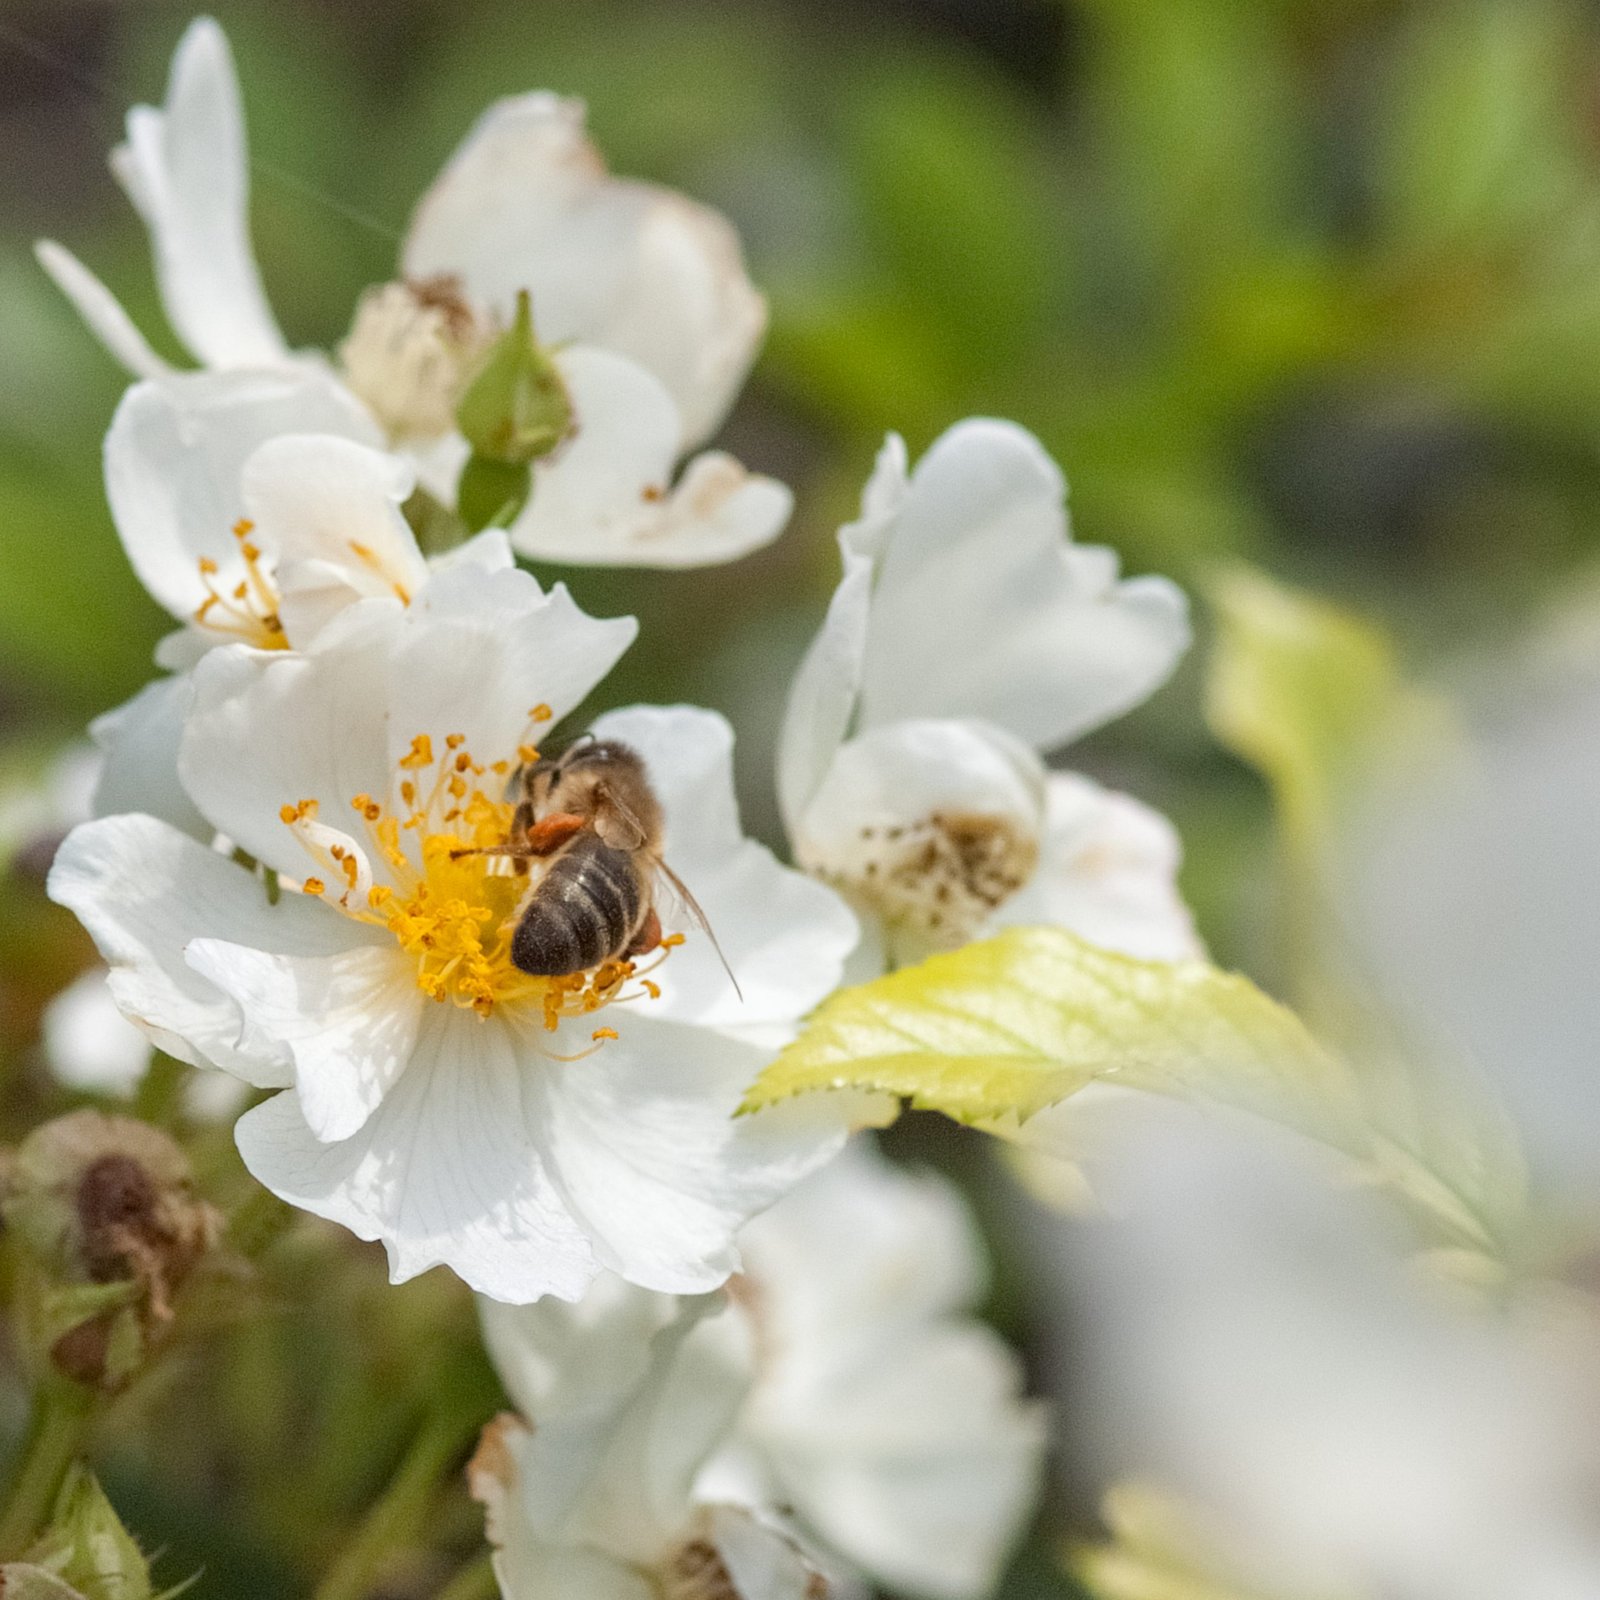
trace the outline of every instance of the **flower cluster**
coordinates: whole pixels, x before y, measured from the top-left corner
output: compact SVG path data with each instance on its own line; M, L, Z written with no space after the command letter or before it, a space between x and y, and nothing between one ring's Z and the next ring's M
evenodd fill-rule
M741 831L728 722L694 706L635 706L572 725L635 636L633 620L594 618L516 559L673 568L725 561L768 543L790 516L789 490L702 446L728 410L754 357L766 316L727 221L683 197L607 174L573 101L532 93L491 107L417 206L394 279L366 291L336 352L295 351L275 322L250 250L241 101L223 34L203 20L180 43L163 107L133 110L112 168L149 228L164 310L197 369L165 364L90 271L55 243L41 262L133 378L105 441L106 494L132 568L178 625L157 652L163 675L92 729L102 758L92 811L58 851L49 886L93 935L119 1012L167 1056L242 1084L236 1143L253 1177L282 1199L384 1245L395 1282L443 1264L480 1295L485 1336L518 1414L489 1428L473 1467L505 1595L811 1596L867 1580L948 1600L986 1593L1026 1516L1040 1468L1041 1433L1010 1352L974 1319L983 1255L958 1196L941 1180L890 1166L850 1129L860 1104L840 1094L735 1116L754 1078L840 984L1018 923L1057 923L1109 948L1167 960L1196 952L1169 825L1136 801L1045 765L1046 754L1140 702L1166 679L1188 641L1184 597L1162 578L1121 579L1112 552L1071 542L1060 473L1028 433L998 421L959 423L914 468L892 438L840 543L844 575L791 691L775 773L794 866Z

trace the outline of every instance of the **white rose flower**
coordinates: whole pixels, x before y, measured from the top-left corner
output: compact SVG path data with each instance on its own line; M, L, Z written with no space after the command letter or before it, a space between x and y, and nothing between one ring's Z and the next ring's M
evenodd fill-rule
M754 1328L758 1375L730 1445L709 1466L700 1486L708 1497L790 1506L806 1531L881 1586L944 1600L973 1600L992 1591L1037 1493L1044 1442L1043 1416L1022 1398L1021 1364L996 1333L971 1315L987 1275L984 1246L956 1189L935 1173L900 1170L858 1138L834 1162L745 1228L740 1241L746 1269L732 1289Z
M433 563L425 560L401 508L414 486L414 470L403 458L372 448L378 433L350 396L322 374L284 370L189 374L132 385L117 408L104 451L108 502L130 563L154 598L182 625L158 646L157 661L178 671L149 685L90 728L104 760L93 800L97 816L137 811L160 817L208 842L213 832L178 781L175 760L191 689L187 669L209 649L232 643L268 651L311 648L322 630L349 605L376 600L404 606L423 591L433 572L469 562L492 572L510 569L513 560L503 534L487 532Z
M1180 590L1159 576L1119 580L1115 554L1070 542L1060 472L1031 435L1008 423L973 419L946 432L908 476L904 444L891 436L864 494L862 516L839 533L844 572L826 618L794 682L780 741L777 781L798 863L844 890L883 935L889 960L906 961L1009 924L1052 922L1132 955L1174 959L1197 952L1196 934L1174 887L1179 845L1168 823L1148 808L1073 775L1047 773L1039 756L1132 708L1164 682L1189 641L1186 605Z
M734 1321L744 1327L743 1363L725 1362L716 1391L701 1401L716 1441L699 1449L693 1497L702 1505L742 1505L759 1517L786 1506L800 1531L843 1570L854 1569L896 1591L960 1600L990 1592L1037 1489L1043 1443L1042 1417L1020 1398L1020 1365L1001 1340L969 1314L982 1288L984 1251L959 1197L943 1179L899 1170L860 1140L740 1233L744 1272L728 1285ZM549 1417L555 1373L567 1374L572 1349L582 1347L586 1384L622 1384L617 1374L643 1373L676 1303L606 1278L573 1311L481 1304L485 1337L507 1389L551 1450L572 1452ZM587 1389L564 1402L587 1420L596 1411ZM626 1508L625 1486L608 1490Z
M485 1505L496 1574L504 1600L823 1600L829 1585L796 1544L776 1523L746 1508L702 1500L694 1490L701 1467L726 1434L748 1384L752 1357L749 1331L735 1310L714 1301L645 1294L607 1277L579 1305L484 1306L486 1334L509 1393L527 1421L507 1414L489 1426L468 1472L472 1493Z
M380 603L348 607L309 654L228 649L209 652L195 669L179 764L185 789L207 824L278 875L283 894L271 904L259 878L154 817L121 815L86 824L68 837L51 876L52 895L79 913L110 965L117 1002L165 1050L281 1092L243 1117L236 1138L251 1172L284 1198L386 1244L396 1281L445 1262L482 1293L509 1300L578 1296L602 1268L669 1293L711 1289L737 1267L734 1231L829 1153L838 1137L792 1119L731 1115L770 1051L835 984L858 930L842 903L741 836L730 775L731 733L719 717L689 708L617 712L594 726L642 754L666 813L664 857L699 897L744 992L741 1002L704 935L567 978L532 978L510 962L510 941L526 882L503 857L457 852L504 843L511 827L506 775L532 755L531 737L584 699L632 639L633 622L589 619L560 586L546 595L528 574L463 564L435 576L409 607Z
M340 377L390 443L413 456L427 485L448 500L468 448L454 427L455 406L483 353L510 323L517 292L530 291L541 341L563 347L554 356L577 418L575 435L557 455L539 463L534 492L512 531L517 547L535 558L593 564L690 567L730 560L770 542L785 525L793 502L788 489L715 451L695 456L674 484L677 465L720 424L751 365L765 328L765 305L745 274L738 238L724 217L666 189L612 177L585 133L583 104L546 93L499 101L484 115L420 203L401 252L400 279L367 291L336 363ZM134 108L111 166L151 232L162 302L174 331L204 367L327 370L326 357L290 351L267 302L249 240L246 142L238 85L227 40L214 20L191 23L175 53L164 106ZM171 375L104 286L59 243L40 244L39 260L115 357L141 378Z

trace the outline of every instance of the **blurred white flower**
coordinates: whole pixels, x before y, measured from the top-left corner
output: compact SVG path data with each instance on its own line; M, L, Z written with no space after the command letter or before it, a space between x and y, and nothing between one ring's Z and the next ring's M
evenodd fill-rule
M586 135L581 102L531 93L499 102L483 116L420 203L401 251L400 279L367 292L335 367L349 403L366 409L369 424L414 458L424 483L448 500L468 448L454 428L454 408L480 357L510 321L517 291L530 291L542 342L562 347L554 357L577 416L577 434L561 452L539 465L533 494L512 531L517 546L536 558L589 564L693 566L725 561L766 544L780 532L792 508L789 490L716 452L696 456L673 483L678 463L719 425L750 367L765 327L765 304L746 277L737 236L722 216L663 188L611 177ZM238 84L226 38L213 20L193 22L175 52L164 106L134 108L111 166L150 230L162 300L172 327L201 366L331 375L326 357L290 351L266 300L249 240L246 142ZM166 380L172 376L103 285L59 244L41 243L39 260L108 348L136 376Z
M84 972L50 1001L41 1017L42 1040L46 1063L55 1078L69 1089L90 1091L121 1099L130 1098L148 1071L152 1052L150 1040L123 1016L110 992L107 968L96 966Z
M1180 1495L1229 1567L1252 1593L1444 1600L1574 1600L1600 1592L1600 1312L1587 1300L1526 1294L1506 1306L1478 1304L1419 1270L1372 1194L1337 1190L1305 1149L1188 1108L1167 1107L1124 1118L1116 1162L1102 1182L1114 1216L1067 1227L1054 1218L1047 1257L1059 1298L1054 1310L1076 1329L1062 1410L1108 1480L1150 1480Z
M1047 773L1041 755L1132 708L1164 682L1189 641L1187 610L1181 591L1161 577L1120 579L1113 552L1069 540L1061 473L1032 436L1011 424L975 419L948 430L909 475L903 443L891 436L864 494L861 518L839 532L844 572L825 621L794 682L779 744L778 791L797 858L806 869L840 887L881 928L890 960L907 960L1008 924L1050 922L1134 955L1169 959L1197 953L1193 927L1175 889L1178 841L1163 817L1075 775Z
M503 858L452 852L505 841L511 827L506 775L531 754L531 739L585 698L633 637L632 620L596 621L522 572L461 564L436 575L411 605L353 606L313 653L213 650L195 668L179 764L185 789L206 823L282 878L277 905L255 875L151 816L116 816L82 826L62 846L50 889L83 919L110 965L117 1002L166 1051L282 1092L241 1119L237 1142L254 1175L285 1198L386 1244L397 1281L442 1262L494 1298L577 1297L602 1268L666 1292L708 1290L736 1267L735 1229L830 1153L837 1136L791 1117L731 1117L747 1085L801 1016L833 988L858 930L842 903L741 836L731 781L731 732L719 717L689 708L612 713L594 727L643 755L666 813L665 856L699 898L739 979L741 1002L703 934L663 950L650 976L623 961L561 979L530 978L510 962L510 937L526 884Z
M746 1391L752 1362L750 1332L734 1309L710 1299L646 1295L608 1276L574 1307L550 1303L516 1308L483 1304L486 1338L508 1392L522 1416L503 1416L489 1426L469 1470L470 1490L484 1505L501 1595L510 1600L820 1600L830 1587L799 1546L774 1520L744 1507L705 1501L694 1489L702 1464L723 1438Z
M1370 777L1365 795L1351 801L1329 882L1350 954L1377 1000L1396 1011L1421 1045L1484 1075L1519 1125L1535 1180L1586 1207L1591 1229L1600 1217L1600 993L1593 982L1600 954L1600 612L1591 599L1454 685L1458 741L1419 763L1408 751Z
M859 1138L837 1159L740 1232L743 1271L728 1287L732 1310L718 1317L725 1358L702 1399L704 1440L694 1445L693 1499L700 1505L737 1505L764 1519L778 1506L838 1579L854 1571L898 1591L961 1600L990 1592L1037 1491L1043 1440L1042 1417L1020 1398L1020 1365L1001 1340L970 1314L984 1277L982 1246L960 1199L943 1179L896 1169ZM647 1370L679 1304L606 1277L574 1309L480 1304L487 1345L512 1397L550 1453L561 1452L575 1484L590 1472L567 1440L567 1411L591 1423L604 1393L622 1393ZM634 1504L627 1480L602 1482L598 1464L588 1498L603 1496L624 1513Z
M831 1164L746 1227L739 1240L745 1268L732 1293L752 1324L756 1354L756 1380L729 1444L710 1464L700 1486L708 1498L790 1506L808 1534L880 1585L941 1600L973 1600L992 1591L1037 1494L1044 1439L1043 1417L1021 1397L1021 1364L1000 1338L971 1314L986 1281L985 1248L956 1189L938 1175L896 1168L859 1137Z

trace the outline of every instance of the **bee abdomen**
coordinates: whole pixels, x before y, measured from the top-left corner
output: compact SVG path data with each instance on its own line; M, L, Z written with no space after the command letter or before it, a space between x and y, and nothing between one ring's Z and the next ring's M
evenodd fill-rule
M578 836L554 861L529 898L512 938L511 961L520 970L534 976L562 976L583 971L622 955L630 944L644 911L642 890L631 857L587 832Z

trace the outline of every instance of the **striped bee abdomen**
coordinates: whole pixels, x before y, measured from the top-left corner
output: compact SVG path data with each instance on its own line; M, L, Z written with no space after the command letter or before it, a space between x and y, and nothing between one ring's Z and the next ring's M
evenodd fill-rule
M632 941L646 910L643 888L631 855L604 843L595 832L585 830L559 854L528 899L512 938L511 961L520 970L534 976L563 976L594 968L609 959L620 958Z

